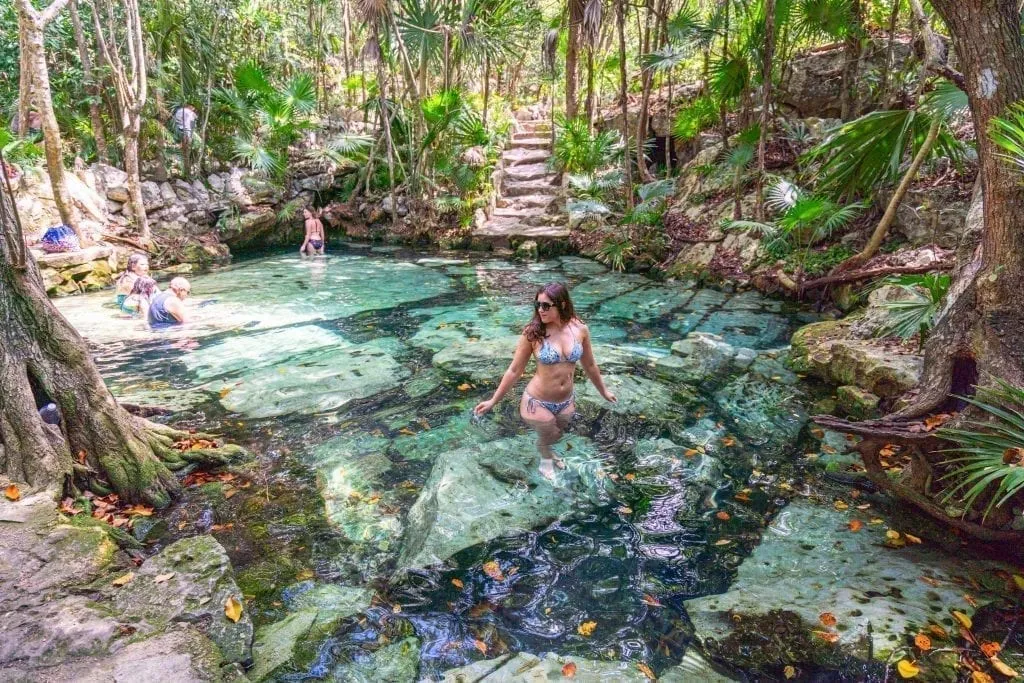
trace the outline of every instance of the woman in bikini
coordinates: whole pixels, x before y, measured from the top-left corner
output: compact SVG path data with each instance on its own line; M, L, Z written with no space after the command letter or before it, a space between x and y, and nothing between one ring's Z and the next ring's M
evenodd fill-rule
M564 467L551 448L562 436L575 412L575 392L573 386L575 363L581 362L583 369L602 397L613 403L617 398L605 386L593 354L588 328L576 315L566 286L558 282L544 285L535 295L534 316L521 335L512 362L491 398L480 403L473 409L476 416L486 413L505 396L522 375L531 355L537 356L537 371L527 386L520 401L520 415L538 434L538 450L541 455L540 472L552 480L555 466Z
M309 209L304 209L303 212L305 221L305 238L300 250L300 254L312 256L317 254L324 255L325 240L322 221Z

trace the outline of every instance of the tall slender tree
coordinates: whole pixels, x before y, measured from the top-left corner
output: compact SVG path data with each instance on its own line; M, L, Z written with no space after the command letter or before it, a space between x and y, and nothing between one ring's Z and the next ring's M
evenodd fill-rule
M79 12L78 5L78 0L70 0L69 9L87 92L89 96L88 106L93 138L95 142L97 155L100 161L108 164L109 158L103 121L99 106L102 97L90 51L90 43L87 39Z
M54 0L45 10L39 11L33 5L31 0L16 0L19 22L19 31L22 37L21 46L24 51L22 82L28 81L28 87L22 86L21 92L26 93L40 115L48 173L55 202L63 223L72 227L82 243L87 242L78 225L77 214L65 181L64 173L62 137L54 109L44 43L44 32L46 27L67 4L69 0ZM27 128L27 118L20 122L22 135Z
M628 116L626 53L626 31L625 27L626 19L626 0L615 0L616 6L616 20L618 32L619 52L619 96L623 141L628 150L629 131ZM624 191L627 208L633 209L633 193L631 167L632 161L628 153L623 153Z
M768 130L771 123L772 91L772 80L776 34L776 5L775 0L765 0L765 41L761 74L762 82L762 99L758 151L757 196L757 220L761 222L765 221L764 188L767 140Z

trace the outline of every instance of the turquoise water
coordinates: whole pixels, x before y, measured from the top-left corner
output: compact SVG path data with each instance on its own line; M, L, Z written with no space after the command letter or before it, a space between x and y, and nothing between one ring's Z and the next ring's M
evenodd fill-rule
M276 676L332 675L341 680L374 680L374 657L396 656L424 677L505 653L553 651L593 660L644 662L660 673L678 664L693 636L683 601L725 591L781 501L745 489L749 478L788 460L806 416L796 378L784 368L784 345L806 316L753 292L720 291L608 272L602 265L572 256L528 265L484 258L355 248L311 261L288 255L251 260L192 280L194 323L158 334L103 307L107 294L60 301L59 307L93 345L101 371L122 401L168 407L170 422L210 430L249 447L256 457L230 482L191 487L166 517L167 531L150 537L154 550L181 535L210 531L226 546L258 626L273 623L301 609L304 600L341 590L358 603L355 613L333 623L274 672ZM579 413L568 438L556 447L568 463L553 485L536 474L537 452L517 413L518 390L483 421L470 420L471 407L490 394L508 363L539 283L567 281L581 315L593 332L596 358L620 402L606 405L578 372ZM693 331L721 335L699 348L678 343Z

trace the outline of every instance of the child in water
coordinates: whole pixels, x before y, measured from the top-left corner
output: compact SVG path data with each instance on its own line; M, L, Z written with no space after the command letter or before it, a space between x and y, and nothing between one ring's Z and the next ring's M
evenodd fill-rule
M136 279L130 294L125 299L121 306L121 309L135 318L146 318L148 315L148 311L151 299L159 290L155 280L151 278L143 276Z

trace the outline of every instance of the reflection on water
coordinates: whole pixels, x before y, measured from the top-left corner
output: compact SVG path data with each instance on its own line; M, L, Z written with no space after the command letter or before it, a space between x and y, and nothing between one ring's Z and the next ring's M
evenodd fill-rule
M176 422L207 427L249 446L258 457L245 474L249 485L227 496L217 483L191 489L169 516L168 532L157 547L178 535L211 530L229 551L258 624L269 624L298 609L298 597L336 606L338 589L363 600L309 642L298 644L292 662L279 672L381 680L385 669L397 677L410 656L422 677L504 653L553 651L592 660L646 662L659 671L680 661L692 632L682 601L725 590L777 503L754 495L734 499L755 466L789 452L805 417L775 347L784 346L796 323L793 312L756 295L656 283L638 276L608 273L600 264L572 257L530 264L355 250L322 258L266 257L192 279L197 319L184 328L155 333L104 308L107 294L61 301L58 306L94 346L98 362L114 393L127 402L169 406ZM536 473L536 452L517 415L514 396L482 422L469 421L470 406L490 393L507 364L539 283L565 280L594 336L596 354L620 403L609 407L578 377L579 409L570 437L558 446L568 465L553 486ZM697 380L686 373L710 360L671 345L695 330L721 335L729 352Z

